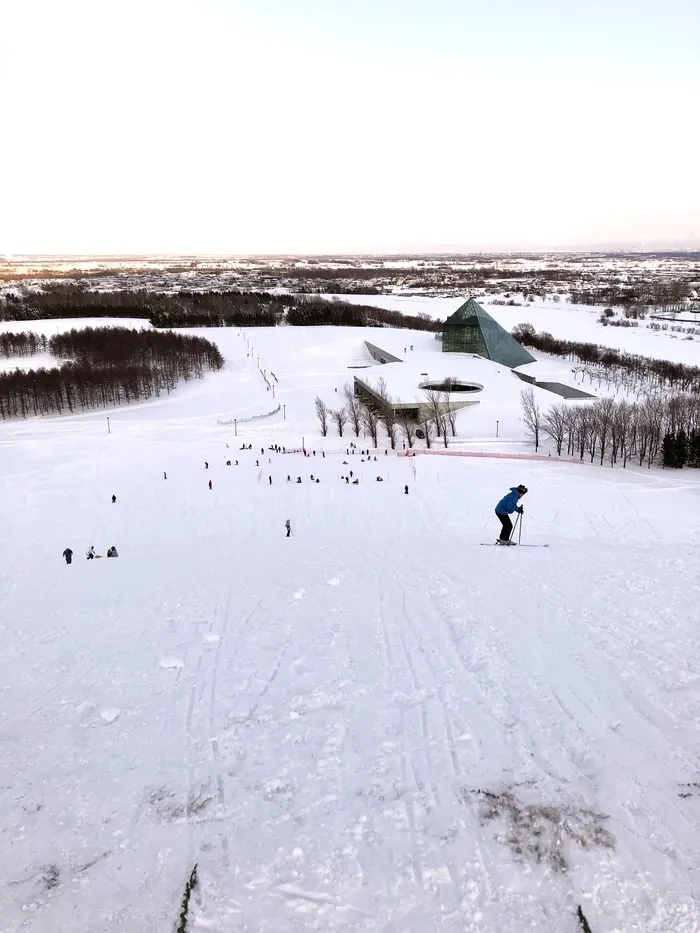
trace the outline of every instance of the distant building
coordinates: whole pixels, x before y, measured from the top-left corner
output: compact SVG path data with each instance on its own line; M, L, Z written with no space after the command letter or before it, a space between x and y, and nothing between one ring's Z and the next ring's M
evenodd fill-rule
M448 318L443 326L442 343L443 352L475 354L511 368L534 362L535 358L524 348L471 297Z

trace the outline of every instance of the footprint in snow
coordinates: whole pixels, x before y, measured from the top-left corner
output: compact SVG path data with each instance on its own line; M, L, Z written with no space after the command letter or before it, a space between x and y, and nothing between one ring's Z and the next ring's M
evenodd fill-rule
M334 577L327 580L327 585L332 586L334 587L339 585L341 581L339 577Z
M173 657L166 657L160 660L159 665L161 669L179 669L184 667L184 662L181 658Z

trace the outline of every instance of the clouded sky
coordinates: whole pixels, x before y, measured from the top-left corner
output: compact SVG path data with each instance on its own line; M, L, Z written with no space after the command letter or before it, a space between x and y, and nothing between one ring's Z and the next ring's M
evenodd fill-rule
M0 0L0 250L15 252L300 252L563 248L607 243L672 241L700 244L700 2L694 0L306 0Z

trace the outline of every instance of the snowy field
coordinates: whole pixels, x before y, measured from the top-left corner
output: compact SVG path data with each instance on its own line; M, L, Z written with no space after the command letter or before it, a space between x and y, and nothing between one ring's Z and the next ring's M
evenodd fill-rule
M616 348L622 348L631 353L696 365L700 359L700 338L686 339L686 333L650 329L647 325L656 323L649 318L645 321L639 321L639 326L627 328L601 325L598 321L603 307L571 304L563 300L558 303L538 298L521 306L510 306L494 304L493 296L475 299L509 332L519 323L530 323L539 331L545 331L560 339L579 340ZM362 295L324 296L354 303L396 310L408 315L423 313L432 318L444 319L458 309L467 298L414 297ZM616 308L616 319L624 318L621 309Z
M317 392L331 403L376 331L279 328L252 332L204 331L228 357L226 369L150 404L116 410L103 413L0 424L0 689L0 806L0 929L2 933L172 931L191 867L198 864L189 931L380 931L384 933L580 933L579 904L594 933L698 933L700 866L700 634L696 601L700 491L695 472L625 471L577 464L440 457L347 456L335 431L323 443L312 415ZM479 422L512 405L509 382L487 403L459 414L459 435L476 449L524 450L515 409L500 440L481 438ZM495 502L517 482L528 485L522 541L549 548L496 549ZM279 402L279 415L233 428L216 422L268 412ZM317 455L276 454L268 446L299 447L302 438ZM116 544L119 559L84 560L92 543L100 554ZM256 364L278 376L274 401ZM60 558L66 545L75 551L71 567ZM384 343L409 337L389 331ZM340 480L352 470L358 487Z

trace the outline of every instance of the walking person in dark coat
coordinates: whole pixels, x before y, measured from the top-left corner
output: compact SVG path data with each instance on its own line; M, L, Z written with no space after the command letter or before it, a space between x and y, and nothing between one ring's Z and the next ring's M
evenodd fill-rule
M112 497L112 502L113 504L116 503L116 495L113 494Z
M72 559L73 551L69 547L64 550L62 556L64 557L66 564L72 564Z
M527 487L521 484L517 487L511 487L509 493L500 500L496 506L495 512L502 526L500 535L497 543L501 545L516 544L510 540L513 529L512 522L510 516L514 511L521 515L523 514L523 507L518 505L519 501L527 492Z

